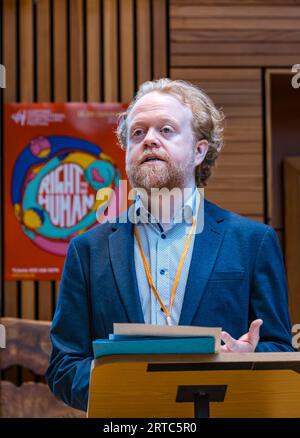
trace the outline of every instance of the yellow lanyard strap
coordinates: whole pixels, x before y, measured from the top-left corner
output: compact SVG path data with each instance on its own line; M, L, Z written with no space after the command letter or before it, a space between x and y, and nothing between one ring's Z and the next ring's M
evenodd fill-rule
M170 322L171 312L181 273L184 262L189 248L193 232L195 228L199 208L200 204L200 199L197 208L196 214L193 219L193 222L186 241L181 258L179 263L174 282L170 299L169 307L167 310L163 303L157 290L154 285L153 281L144 251L143 250L138 232L136 225L134 225L134 233L138 244L144 267L147 277L149 284L157 299L166 316L168 324Z

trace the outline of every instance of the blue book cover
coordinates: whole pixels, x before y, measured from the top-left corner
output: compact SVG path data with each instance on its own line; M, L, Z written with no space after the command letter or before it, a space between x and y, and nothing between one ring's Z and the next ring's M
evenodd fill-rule
M126 338L120 339L101 339L93 341L93 345L94 357L97 358L107 355L132 354L195 354L204 353L206 354L215 353L215 339L213 336L193 337L132 337L131 335L130 339Z

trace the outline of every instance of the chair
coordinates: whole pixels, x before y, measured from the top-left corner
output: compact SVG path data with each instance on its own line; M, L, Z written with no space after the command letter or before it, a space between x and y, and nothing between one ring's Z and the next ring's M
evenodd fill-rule
M1 324L5 325L6 333L6 348L1 350L0 371L6 370L12 366L17 365L30 370L36 375L43 377L48 366L51 350L51 345L49 335L51 323L46 321L40 321L12 318L1 318ZM7 380L0 381L0 417L5 418L38 418L85 417L85 413L72 408L55 398L48 387L45 383L29 382L22 383L19 387Z

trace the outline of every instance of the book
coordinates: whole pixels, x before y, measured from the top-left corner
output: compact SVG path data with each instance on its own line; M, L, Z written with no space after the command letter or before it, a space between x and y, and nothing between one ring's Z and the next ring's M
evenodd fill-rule
M188 326L183 326L179 325L169 326L147 324L127 323L113 323L113 331L114 335L138 336L142 336L146 337L150 336L185 337L213 337L215 342L214 351L216 353L220 352L221 344L221 327L210 327Z
M206 354L215 353L215 340L213 336L189 337L158 337L160 336L148 337L134 336L121 339L100 339L93 341L93 345L94 357L97 358L108 355L133 354L195 354L204 353Z

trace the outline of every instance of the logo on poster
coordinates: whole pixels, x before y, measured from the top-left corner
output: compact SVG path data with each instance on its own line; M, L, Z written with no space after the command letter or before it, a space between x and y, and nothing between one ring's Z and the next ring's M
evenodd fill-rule
M84 140L63 136L50 136L33 139L16 160L13 174L12 189L12 198L15 214L22 227L24 233L39 247L50 253L58 255L66 255L69 240L73 237L92 227L97 223L96 211L100 206L104 210L109 206L110 199L100 200L96 198L96 194L99 189L110 187L118 194L120 172L110 157L102 152L99 146Z
M44 109L40 108L38 109L21 109L11 115L12 120L18 125L23 126L49 126L50 123L56 123L63 122L66 117L64 113L60 113L54 112L50 109L46 108Z

